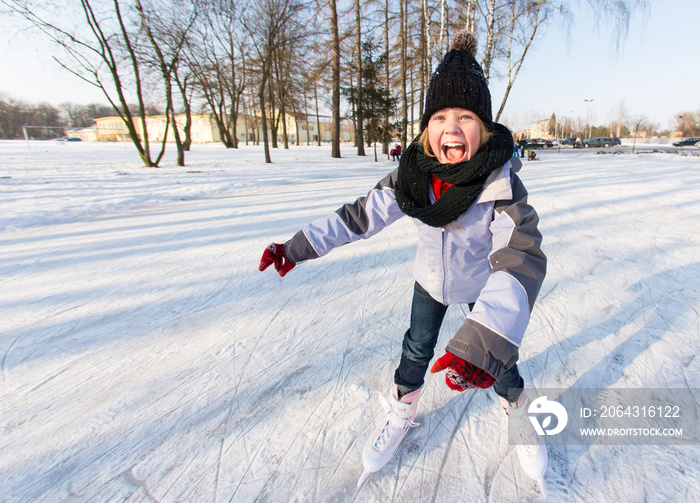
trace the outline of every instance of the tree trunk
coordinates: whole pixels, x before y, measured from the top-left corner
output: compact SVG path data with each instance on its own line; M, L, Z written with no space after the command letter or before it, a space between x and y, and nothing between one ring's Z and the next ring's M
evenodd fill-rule
M281 107L279 113L280 118L281 116L282 128L282 132L284 149L289 149L289 145L287 129L286 118L286 110L285 105L283 100L281 103Z
M321 146L321 135L320 122L319 109L318 100L317 87L317 83L316 81L314 86L315 102L316 123L317 131L317 142L318 146Z
M385 17L384 22L384 47L386 56L385 59L385 88L388 92L390 88L390 62L389 39L389 0L385 0L385 6L384 13ZM382 154L389 156L389 144L388 140L384 140L382 146ZM384 119L384 126L387 131L389 130L390 122L389 114L387 113Z
M238 149L238 133L237 129L238 109L240 96L238 93L238 87L236 81L235 50L234 44L230 40L227 53L230 59L230 80L228 84L230 105L230 110L229 114L231 119L232 143L232 148Z
M163 52L159 43L156 39L140 0L136 0L135 6L141 22L141 26L144 30L155 54L157 63L161 72L161 76L164 85L166 101L166 108L165 112L166 120L160 153L154 163L156 167L160 162L165 152L168 130L172 120L177 151L177 166L184 166L184 151L175 122L175 117L173 103L172 80L172 65L167 65Z
M495 35L494 31L495 27L495 0L489 0L487 20L487 40L484 57L482 62L482 66L487 85L489 81L490 71L490 67L493 60L493 54L495 42Z
M357 138L357 156L365 156L363 124L363 97L362 52L361 27L360 0L355 0L356 30L357 71L357 98L356 102L357 126L356 132Z
M329 0L331 12L332 50L333 51L332 72L332 84L333 88L332 93L332 145L331 158L341 158L340 147L340 46L336 0ZM319 132L319 140L320 138L320 130Z
M278 117L279 117L275 111L274 98L274 92L272 83L268 86L269 102L269 108L271 111L270 124L271 140L272 148L278 148L277 142L278 124Z
M439 46L438 57L442 57L445 52L444 48L446 47L445 36L446 15L445 10L446 0L440 0L440 9L441 7L440 16Z
M407 34L407 26L405 0L399 0L400 10L400 44L401 78L402 113L402 121L401 142L402 150L405 150L407 141L408 111L406 63L407 63L407 44L406 40Z
M300 144L299 123L298 114L296 107L295 99L291 99L292 112L294 117L295 131L296 141L296 145L299 146Z
M268 134L266 113L265 106L265 86L268 75L265 62L263 62L262 67L261 83L260 83L258 95L261 113L262 129L265 163L271 163L270 151L269 149Z
M130 113L125 111L131 123L131 127L127 126L133 142L137 144L137 149L146 167L157 167L151 159L147 125L146 121L141 78L138 59L122 17L121 11L117 2L115 2L115 11L118 22L130 60L135 81L136 93L138 101L142 134L141 138L137 135ZM85 11L91 19L95 19L89 2L85 2L84 9L89 9L89 13ZM123 106L126 111L128 110L128 105L121 93L121 89L118 89ZM116 63L112 69L113 75L116 71ZM103 39L106 44L109 40Z
M307 146L310 146L310 136L309 123L308 119L309 117L308 108L307 87L304 85L303 94L304 117L306 131L306 136L307 136L306 140Z
M428 65L427 54L427 43L428 45L426 29L427 5L427 0L421 0L422 4L422 17L420 33L420 84L419 107L419 117L422 118L424 111L425 94L427 89L427 84L430 73L430 66Z
M532 30L530 37L525 44L521 55L514 66L511 65L512 51L512 46L515 35L516 18L521 14L516 14L516 6L514 3L507 58L508 77L506 89L497 114L494 121L498 122L504 109L511 90L518 75L529 49L535 38L538 28L541 23L540 13L541 5L537 3L534 7L533 21L528 25Z
M466 30L474 34L476 31L475 13L476 9L475 0L469 0L466 7L466 17L467 19L465 25Z
M183 81L180 77L177 71L175 71L174 75L176 83L180 92L180 96L182 97L185 117L185 123L183 128L184 136L182 147L184 151L189 151L192 143L191 133L192 123L192 116L190 100L191 96L188 95L189 87L186 77Z
M354 146L357 147L358 145L358 133L357 110L357 100L350 100L351 112L351 120L353 125L354 133ZM354 86L356 91L356 87L353 83L352 73L349 74L350 86L349 86L351 90Z

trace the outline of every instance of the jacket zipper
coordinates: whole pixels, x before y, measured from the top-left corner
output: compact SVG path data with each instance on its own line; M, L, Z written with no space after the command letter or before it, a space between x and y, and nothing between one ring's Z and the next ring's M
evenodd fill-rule
M446 245L446 226L441 228L441 238L442 243L441 248L441 255L443 276L442 281L442 299L444 304L447 305L446 292L446 279L447 273L446 269L447 265L447 261L445 255Z

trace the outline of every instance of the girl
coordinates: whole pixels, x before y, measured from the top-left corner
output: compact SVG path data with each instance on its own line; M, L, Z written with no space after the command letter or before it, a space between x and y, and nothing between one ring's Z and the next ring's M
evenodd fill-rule
M384 403L387 413L362 451L365 471L358 484L386 464L413 423L425 377L436 346L439 330L449 304L469 304L470 314L448 344L444 355L436 361L430 372L446 370L446 384L453 390L493 387L509 416L519 416L527 424L524 412L529 404L517 366L518 350L547 267L542 248L536 211L527 203L527 192L516 174L522 163L513 157L514 142L508 129L492 120L491 97L482 70L476 60L476 38L466 31L456 35L453 44L431 79L421 122L421 135L408 146L401 157L398 168L379 182L367 195L304 227L284 244L272 243L264 252L259 269L263 270L272 264L282 277L298 263L325 255L335 247L372 236L405 215L412 217L418 230L418 247L414 270L415 281L410 326L404 337L400 362L394 374L393 395ZM515 448L527 474L541 480L547 463L547 450L535 437Z

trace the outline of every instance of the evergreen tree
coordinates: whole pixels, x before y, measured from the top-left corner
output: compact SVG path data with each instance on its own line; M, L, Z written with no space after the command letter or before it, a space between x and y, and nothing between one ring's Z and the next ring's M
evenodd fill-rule
M374 144L375 161L377 161L377 151L376 144L389 142L397 127L397 124L386 124L386 116L393 116L397 109L398 98L391 97L388 89L384 86L382 72L384 71L387 52L383 52L375 57L375 53L382 48L371 39L363 42L362 95L361 103L357 103L357 89L353 86L343 88L343 93L351 105L353 119L360 109L363 117L363 130L368 147Z

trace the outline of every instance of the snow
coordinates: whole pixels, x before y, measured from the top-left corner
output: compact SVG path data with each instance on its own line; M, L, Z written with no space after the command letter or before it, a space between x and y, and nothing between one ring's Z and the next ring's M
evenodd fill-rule
M409 219L403 219L372 239L341 248L324 258L298 266L283 279L270 271L257 272L260 255L268 243L287 239L302 225L363 194L396 165L389 161L358 157L345 145L342 159L330 159L330 147L301 146L272 151L273 164L265 164L260 146L230 151L218 145L194 145L184 168L175 167L172 148L159 169L145 169L130 145L114 144L0 141L0 500L9 502L62 501L463 501L524 501L541 499L536 485L522 474L513 447L507 444L506 420L492 391L456 393L446 388L442 377L429 376L414 428L392 461L357 490L362 446L382 413L376 396L389 390L410 308L415 231ZM521 176L540 215L549 269L521 350L520 368L529 387L700 387L700 290L700 157L656 153L601 155L588 151L537 152L541 162L525 162ZM553 501L693 501L700 492L700 448L696 446L593 446L550 446L549 495ZM467 308L450 308L438 344L438 354L463 321Z

